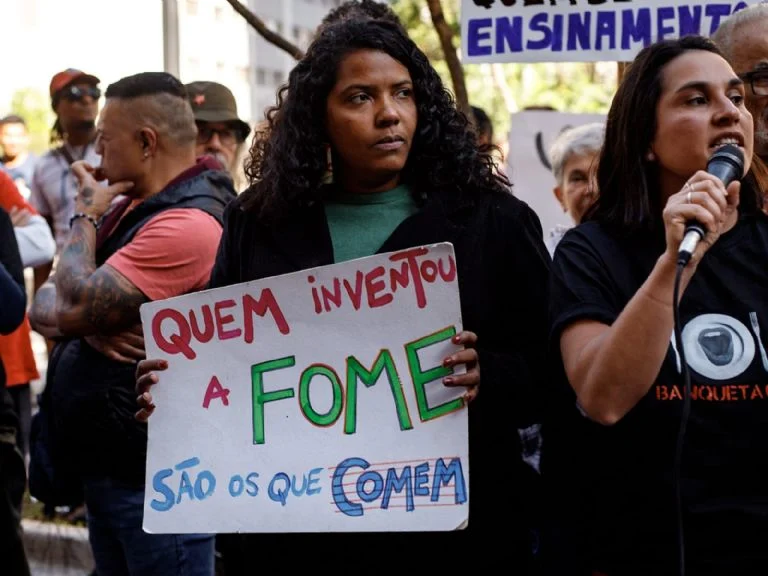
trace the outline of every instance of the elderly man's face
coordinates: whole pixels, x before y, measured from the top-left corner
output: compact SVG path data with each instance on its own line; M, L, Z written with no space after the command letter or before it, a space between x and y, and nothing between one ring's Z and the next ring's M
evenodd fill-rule
M735 71L747 83L746 94L746 101L747 107L754 119L755 152L763 159L768 159L768 19L763 19L741 26L736 32L736 37L733 43L731 63Z
M214 157L230 172L234 172L236 168L238 151L241 141L237 125L232 123L197 121L198 133L196 152L197 156L210 155Z

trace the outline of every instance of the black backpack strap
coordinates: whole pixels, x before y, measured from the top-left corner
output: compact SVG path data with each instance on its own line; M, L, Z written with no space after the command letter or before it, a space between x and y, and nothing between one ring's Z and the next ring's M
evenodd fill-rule
M70 167L75 161L75 160L71 153L67 148L65 144L63 144L55 150L62 156ZM93 141L86 143L81 160L85 158L88 149L93 143Z
M70 167L75 161L71 154L64 144L56 150L61 156L63 156L67 163Z

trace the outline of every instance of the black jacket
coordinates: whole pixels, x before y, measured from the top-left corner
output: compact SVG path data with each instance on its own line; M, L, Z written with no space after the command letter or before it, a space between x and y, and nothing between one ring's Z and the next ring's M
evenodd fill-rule
M516 555L511 549L528 536L539 477L522 461L518 429L540 421L540 398L547 334L547 291L550 262L537 216L526 204L506 193L483 193L453 203L448 209L443 202L429 201L418 212L401 223L377 252L382 253L441 242L452 242L456 253L463 328L477 333L482 384L479 395L469 406L470 480L470 528L458 534L488 546L499 537L492 532L500 530L508 544L494 547L500 558L509 560ZM323 205L316 203L268 226L261 225L252 214L243 210L238 200L225 211L224 233L211 280L211 287L219 287L334 263L333 249ZM252 540L270 546L296 547L297 535L257 535ZM359 544L370 534L346 535L359 543L344 544L344 551L375 544ZM326 538L346 537L332 534L311 534L310 543L317 547ZM431 567L436 555L450 556L454 550L433 550L429 554ZM475 554L473 548L455 550L461 557ZM379 535L374 548L381 551ZM376 562L382 561L382 554L376 554Z
M23 269L11 220L7 212L0 208L0 334L8 334L12 332L20 325L24 318L26 302L26 296L23 287ZM0 441L14 445L18 422L11 399L7 391L5 385L6 376L2 362L0 360Z
M81 474L91 476L109 476L138 487L143 486L145 477L147 428L145 424L138 423L134 416L138 408L135 391L135 366L110 360L91 347L81 337L59 342L55 362L48 369L54 373L49 381L53 383L52 398L58 450L67 450L77 462ZM99 267L113 254L132 240L135 235L150 219L168 209L193 208L203 210L221 222L225 206L236 197L230 179L224 172L207 170L198 175L171 186L143 202L122 219L116 228L97 250L96 261ZM168 241L183 241L180 237Z

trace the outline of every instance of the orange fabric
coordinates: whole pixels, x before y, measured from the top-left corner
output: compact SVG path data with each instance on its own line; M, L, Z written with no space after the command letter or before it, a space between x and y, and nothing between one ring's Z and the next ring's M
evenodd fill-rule
M6 372L6 385L10 387L27 383L39 377L32 348L30 335L32 330L26 317L20 327L10 334L5 336L0 336L0 356ZM25 208L33 214L37 214L33 207L23 198L12 179L5 173L0 170L0 207L8 212L13 208L21 209Z
M18 190L17 186L8 174L0 170L0 207L9 213L12 208L26 209L32 214L39 214L24 198Z
M39 376L30 340L31 329L27 317L16 331L6 336L0 336L0 354L6 373L6 385L10 387L27 383L40 377Z

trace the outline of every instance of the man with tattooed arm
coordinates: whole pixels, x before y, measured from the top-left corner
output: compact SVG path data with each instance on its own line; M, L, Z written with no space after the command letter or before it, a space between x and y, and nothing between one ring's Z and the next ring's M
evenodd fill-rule
M67 458L75 462L82 481L88 513L89 536L99 574L213 574L213 535L146 534L142 529L147 427L135 421L135 361L143 356L139 309L144 302L172 297L201 289L207 284L221 233L223 208L235 195L230 177L207 160L195 161L197 130L184 86L173 76L163 73L142 73L118 81L106 90L106 102L97 125L97 150L103 160L99 168L80 161L72 166L79 188L69 239L63 248L55 275L39 290L29 316L36 330L58 342L51 356L48 382L56 430L57 447L67 447Z

